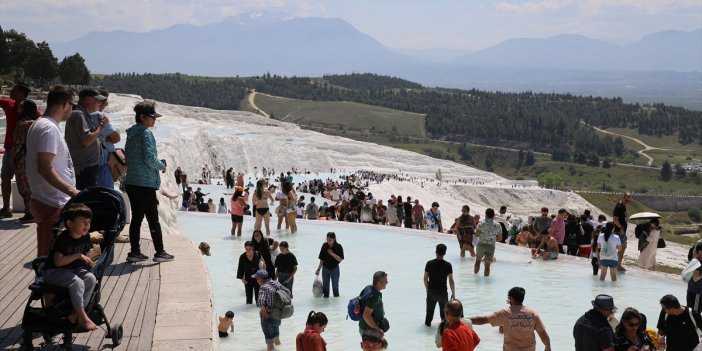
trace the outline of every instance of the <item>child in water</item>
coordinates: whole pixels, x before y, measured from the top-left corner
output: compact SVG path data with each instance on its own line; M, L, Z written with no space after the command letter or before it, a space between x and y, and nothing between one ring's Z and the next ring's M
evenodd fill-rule
M229 331L234 332L234 324L233 320L234 316L234 312L230 311L227 311L224 316L220 317L219 318L218 332L220 337L227 337Z

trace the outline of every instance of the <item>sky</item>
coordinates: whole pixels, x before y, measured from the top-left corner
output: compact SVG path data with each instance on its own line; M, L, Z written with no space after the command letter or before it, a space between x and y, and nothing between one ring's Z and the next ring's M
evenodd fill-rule
M187 23L197 25L212 23L240 13L262 11L277 11L300 17L342 18L388 47L417 49L440 48L479 50L512 38L543 38L561 34L577 34L614 43L624 44L633 42L648 34L669 29L688 31L702 29L702 0L429 0L146 0L35 0L15 1L3 0L0 4L0 25L4 30L13 29L26 33L33 41L63 42L78 38L94 31L124 30L138 32L163 29L176 24Z

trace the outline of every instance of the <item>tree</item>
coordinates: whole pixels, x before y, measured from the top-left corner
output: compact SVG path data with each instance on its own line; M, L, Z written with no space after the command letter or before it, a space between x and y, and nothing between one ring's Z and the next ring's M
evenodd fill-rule
M9 49L4 32L0 25L0 74L6 74L10 72L9 59L9 53L10 55Z
M435 174L435 177L439 184L440 185L443 179L442 173L441 170L442 169L438 169Z
M528 166L534 165L535 161L534 153L533 150L530 149L526 154L525 165Z
M537 179L538 185L550 189L562 187L563 181L560 175L553 173L547 172L539 175Z
M682 165L678 163L679 164L675 164L674 168L675 172L675 176L680 179L685 178L686 174L686 172Z
M602 163L602 168L609 168L611 167L610 160L607 158L606 157Z
M671 180L672 176L672 169L670 163L666 160L662 166L661 171L661 176L662 180L667 182Z
M695 222L701 222L702 220L702 210L699 210L701 209L696 207L692 207L688 209L688 215L691 220Z
M8 60L9 72L14 74L15 78L24 79L29 57L37 50L35 43L31 40L23 33L19 33L14 30L9 31L4 33L8 49Z
M58 76L58 70L59 64L57 59L53 54L47 42L43 41L37 45L37 49L35 51L28 59L26 72L25 72L28 77L36 80L41 84L52 81L54 79Z
M623 155L624 151L624 144L622 139L620 138L622 137L617 137L614 141L614 152L616 156L620 157Z
M59 76L62 82L66 84L81 85L87 85L90 81L90 73L85 64L84 60L79 53L64 58L59 65Z

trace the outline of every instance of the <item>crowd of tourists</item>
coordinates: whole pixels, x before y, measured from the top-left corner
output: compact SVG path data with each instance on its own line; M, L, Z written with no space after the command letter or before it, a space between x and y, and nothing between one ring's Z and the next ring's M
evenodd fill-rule
M270 220L275 213L278 230L284 225L293 234L299 230L296 220L336 220L430 230L457 236L459 255L475 256L474 273L490 276L497 242L529 247L533 259L553 260L564 254L590 257L595 275L616 280L617 273L627 270L622 264L627 244L627 206L633 198L627 192L615 206L609 222L604 214L595 219L587 211L579 216L562 208L553 216L546 207L519 227L504 207L486 210L482 219L465 204L458 218L442 218L437 201L427 209L416 198L391 195L385 202L366 190L370 182L379 183L387 180L414 181L418 179L366 171L325 180L315 179L293 185L293 174L300 174L298 169L280 175L272 185L268 180L276 170L262 168L255 184L244 184L243 173L223 172L227 188L235 189L229 203L220 198L218 212L231 214L233 236L242 236L241 224L248 212L255 217L252 238L244 243L245 252L238 258L237 277L244 287L247 305L255 302L260 311L261 327L268 350L280 344L281 321L290 317L298 260L285 241L279 242L271 237ZM108 164L118 155L114 145L121 137L105 113L108 92L90 87L80 91L76 105L73 91L63 86L52 87L46 98L46 110L41 117L36 105L26 99L29 89L17 83L8 99L0 99L8 120L2 167L3 218L12 218L9 204L10 182L14 175L28 210L20 220L37 222L37 256L51 255L57 285L68 286L75 310L72 321L91 331L96 329L81 307L95 283L95 277L85 271L93 262L83 255L85 235L89 227L91 213L79 204L67 218L68 229L52 247L52 227L68 200L90 186L114 187L117 178L130 203L131 215L128 262L141 262L149 259L140 249L140 226L146 217L155 249L154 262L169 262L175 258L165 251L158 215L157 191L161 188L161 172L166 173L166 161L158 158L156 142L151 130L159 116L152 101L138 102L134 108L134 124L126 130L125 154L128 171L124 176ZM686 307L670 294L659 299L661 310L656 326L657 331L647 325L647 318L633 307L625 308L618 322L613 316L616 310L613 297L603 294L594 297L591 308L572 327L576 350L691 350L698 346L697 328L702 330L702 243L696 244L690 254L691 265L684 276L688 282ZM503 330L505 350L535 350L537 335L547 351L552 347L546 324L535 310L524 305L526 290L515 286L507 292L509 306L484 316L465 316L463 303L457 299L452 264L444 260L448 247L440 243L425 266L426 310L424 324L430 328L438 303L440 320L435 342L443 350L474 350L481 341L472 325L490 324ZM348 317L358 321L361 350L387 349L386 335L391 327L383 307L383 292L388 286L388 273L378 270L349 304ZM334 232L329 232L320 248L315 275L321 275L314 296L339 298L340 266L346 255ZM640 254L638 264L646 269L656 269L655 251L660 241L660 222L654 218L636 229ZM322 334L329 321L323 312L309 311L305 330L296 337L296 348L304 351L326 349ZM203 201L207 194L189 187L181 169L175 170L176 181L183 187L183 205L213 212L214 200ZM220 336L234 330L233 312L220 317ZM211 182L209 167L203 167L203 182ZM299 193L312 193L307 204ZM57 126L65 120L65 136Z

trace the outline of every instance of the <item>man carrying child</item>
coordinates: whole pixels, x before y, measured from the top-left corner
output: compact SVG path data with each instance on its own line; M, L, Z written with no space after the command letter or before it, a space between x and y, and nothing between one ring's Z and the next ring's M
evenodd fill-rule
M45 282L50 285L68 288L74 312L68 318L70 322L90 331L96 330L97 326L90 320L84 309L89 302L96 284L96 278L91 272L93 261L86 255L92 247L89 232L92 216L91 209L82 204L71 204L64 210L66 229L57 236L50 251L49 258L43 277Z

